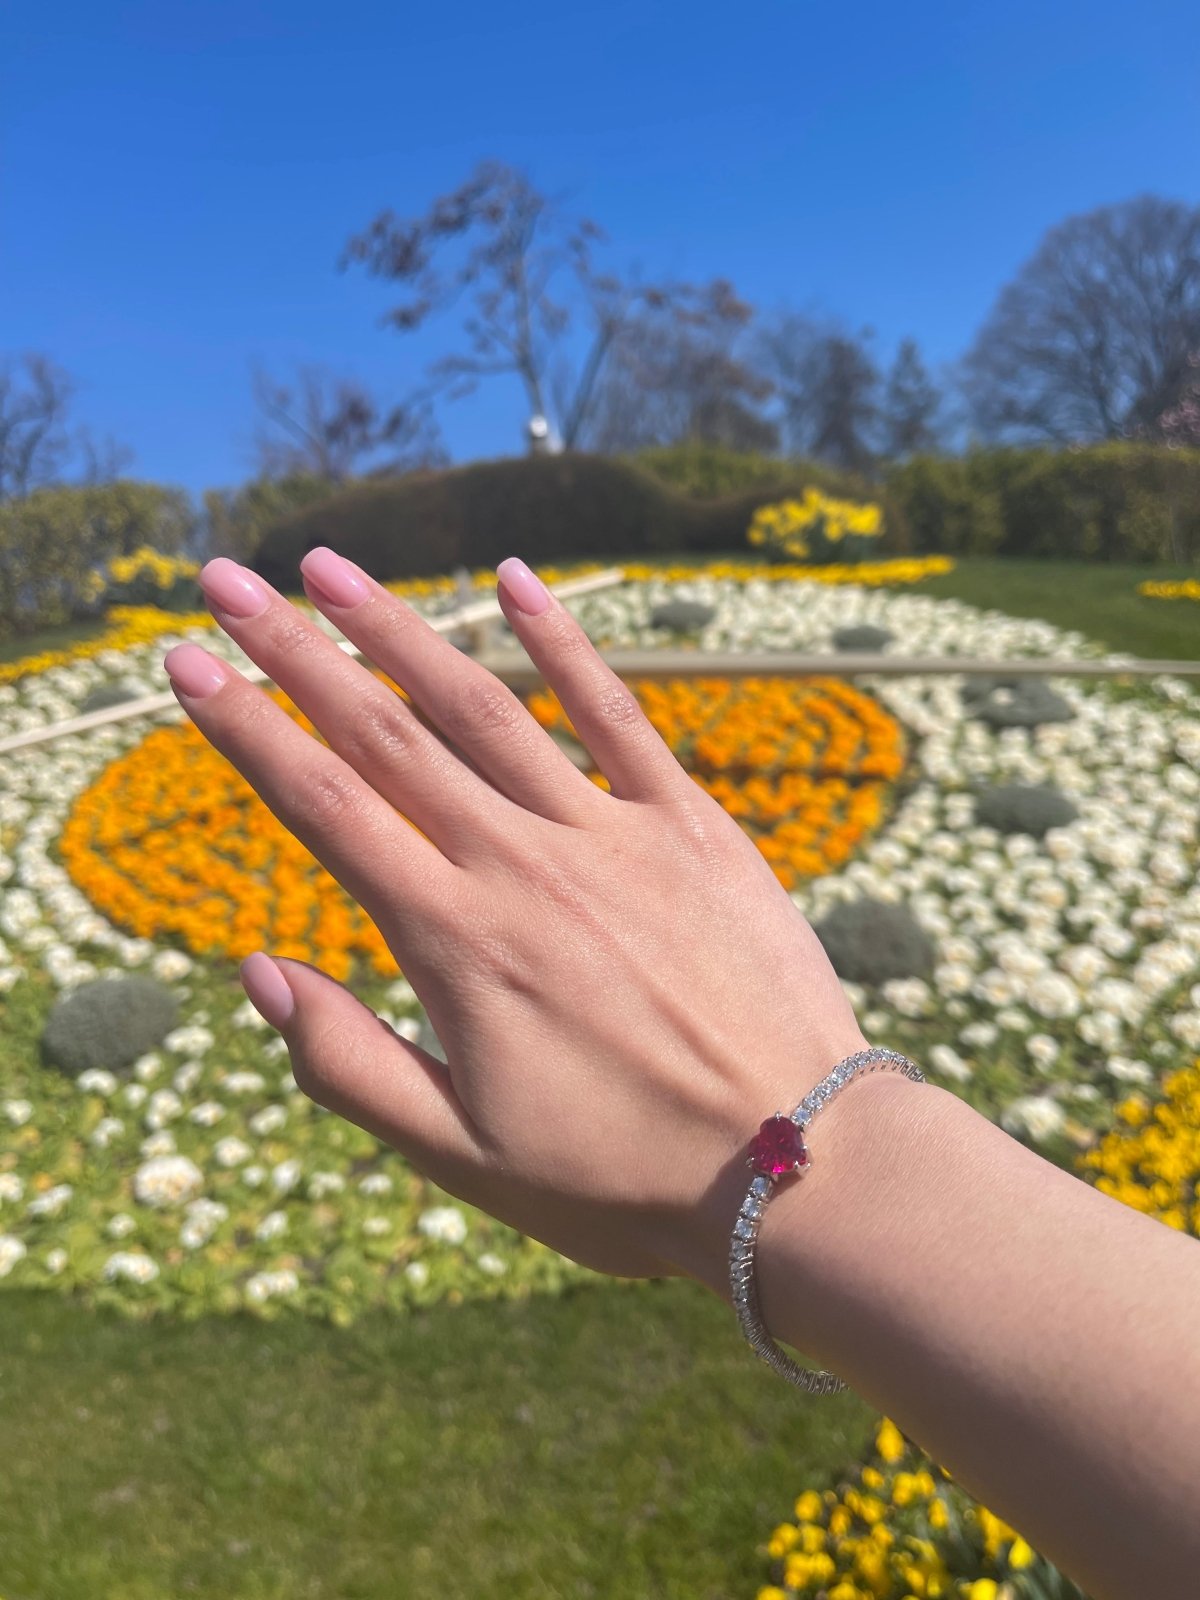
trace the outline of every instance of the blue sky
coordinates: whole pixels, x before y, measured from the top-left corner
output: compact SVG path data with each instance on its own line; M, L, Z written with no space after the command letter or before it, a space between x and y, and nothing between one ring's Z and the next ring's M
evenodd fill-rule
M45 350L79 379L78 419L130 445L137 475L196 489L239 481L252 469L251 363L285 374L300 363L322 364L399 395L449 336L406 338L379 328L387 287L336 266L344 242L384 207L415 214L487 155L526 166L544 188L566 191L609 232L614 263L699 279L725 274L764 312L788 304L874 327L880 355L911 333L935 363L959 356L1004 282L1062 216L1148 191L1200 203L1200 12L1192 0L969 5L658 4L441 5L253 0L168 7L159 0L11 7L0 26L0 351ZM446 442L457 459L520 449L521 396L504 380L441 413Z

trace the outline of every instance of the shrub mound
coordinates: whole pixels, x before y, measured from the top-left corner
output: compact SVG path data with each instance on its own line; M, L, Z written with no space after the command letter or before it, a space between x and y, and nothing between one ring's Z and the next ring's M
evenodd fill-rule
M683 599L673 599L657 606L651 611L650 620L652 626L675 632L687 632L701 629L716 617L716 607L702 603Z
M1052 828L1066 826L1077 818L1079 812L1068 798L1052 786L1014 785L993 786L982 791L976 799L976 820L982 826L991 827L1004 834L1028 834L1039 839Z
M894 641L895 635L888 629L869 624L839 626L831 636L836 651L849 653L872 652L881 651Z
M935 959L934 943L904 906L865 898L840 905L831 910L814 929L839 977L847 981L878 985L895 978L928 977L932 972Z
M1069 703L1041 679L1014 675L969 679L963 687L962 696L968 715L996 727L1029 727L1072 720L1076 714Z
M91 690L78 707L79 714L84 715L131 701L138 697L135 693L117 683L110 682L101 684Z
M179 1006L173 993L157 981L140 974L92 981L60 999L50 1011L41 1041L45 1059L74 1078L92 1067L118 1071L161 1043L179 1022Z
M715 500L692 499L629 461L566 452L556 456L505 459L397 478L365 481L280 520L271 527L249 564L275 586L296 591L298 562L311 548L326 543L382 581L441 573L457 567L492 567L516 548L531 565L676 551L731 552L746 548L746 533L756 508L778 497L778 488L743 489ZM894 531L887 540L888 549L900 546ZM800 494L806 483L802 478L791 487Z

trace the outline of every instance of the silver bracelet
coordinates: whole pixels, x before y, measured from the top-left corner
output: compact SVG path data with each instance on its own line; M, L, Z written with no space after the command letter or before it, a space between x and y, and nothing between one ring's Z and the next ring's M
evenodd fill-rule
M816 1085L789 1117L778 1114L764 1121L748 1149L747 1164L756 1172L733 1229L730 1256L730 1280L733 1305L743 1333L753 1349L782 1377L814 1394L832 1394L847 1386L831 1372L806 1369L786 1355L772 1339L763 1322L754 1273L755 1247L768 1201L779 1178L794 1173L805 1174L813 1163L802 1133L813 1116L857 1073L882 1069L895 1069L914 1081L925 1082L923 1073L909 1058L891 1050L874 1047L840 1061L821 1082Z

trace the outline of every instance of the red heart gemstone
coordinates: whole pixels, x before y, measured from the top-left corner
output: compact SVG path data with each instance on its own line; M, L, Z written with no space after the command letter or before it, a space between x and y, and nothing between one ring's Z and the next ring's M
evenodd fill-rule
M775 1176L807 1166L809 1158L800 1128L789 1117L777 1115L764 1121L750 1145L749 1165L761 1173Z

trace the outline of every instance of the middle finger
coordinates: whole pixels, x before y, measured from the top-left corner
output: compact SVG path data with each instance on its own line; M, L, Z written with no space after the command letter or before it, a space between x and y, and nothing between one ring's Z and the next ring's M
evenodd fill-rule
M336 753L421 830L444 855L461 866L472 841L491 840L503 828L511 839L517 807L451 752L397 693L357 662L258 576L223 557L205 566L199 580L218 623L314 723Z

